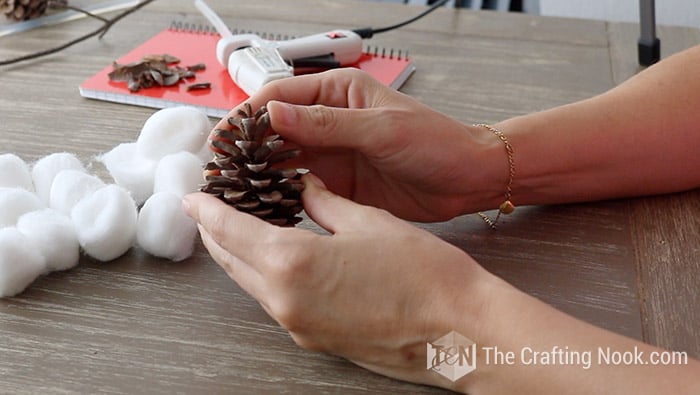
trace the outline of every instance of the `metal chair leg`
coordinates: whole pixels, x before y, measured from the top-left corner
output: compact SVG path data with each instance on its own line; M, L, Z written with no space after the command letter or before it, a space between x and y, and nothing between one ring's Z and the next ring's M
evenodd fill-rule
M640 65L648 66L657 62L660 60L660 41L656 36L655 5L655 0L639 0L640 14L640 37L638 41L638 61Z

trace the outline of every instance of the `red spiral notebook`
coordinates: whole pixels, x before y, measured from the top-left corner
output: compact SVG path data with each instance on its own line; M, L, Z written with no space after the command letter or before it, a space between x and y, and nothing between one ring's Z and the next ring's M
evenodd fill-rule
M111 82L108 75L113 70L113 66L109 65L82 83L79 87L81 96L92 99L156 108L163 108L181 105L188 105L196 107L213 117L223 117L234 107L249 97L231 79L226 68L217 62L215 49L220 36L215 33L171 27L159 33L116 61L119 65L140 61L145 55L167 54L180 58L180 65L206 64L206 69L195 73L195 78L170 87L158 86L141 89L134 93L129 90L126 82ZM415 65L409 58L384 51L365 53L354 66L369 73L382 83L395 89L399 89L415 70ZM188 83L210 82L212 88L187 91Z

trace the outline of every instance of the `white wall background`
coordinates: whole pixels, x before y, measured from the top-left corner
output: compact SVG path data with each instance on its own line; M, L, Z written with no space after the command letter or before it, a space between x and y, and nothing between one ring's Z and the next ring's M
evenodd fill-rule
M639 0L590 0L586 1L576 0L539 0L540 14L545 15L617 21L639 22ZM700 28L700 0L656 0L656 20L658 25L674 25Z
M523 0L523 5L527 12L538 13L549 16L556 16L628 22L639 22L639 0ZM700 0L656 0L656 19L658 25L667 25L686 26L700 28ZM496 0L496 9L504 10L508 9L509 0ZM471 8L480 8L484 0L471 0ZM407 0L406 3L414 5L418 4L425 5L427 0ZM404 0L368 0L377 1L404 3ZM454 0L450 0L447 5L454 5Z

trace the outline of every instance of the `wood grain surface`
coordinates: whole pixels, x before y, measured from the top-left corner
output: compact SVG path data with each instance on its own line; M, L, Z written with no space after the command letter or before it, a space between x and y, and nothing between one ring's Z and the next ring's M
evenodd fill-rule
M305 351L295 345L289 336L213 262L200 244L193 257L179 264L153 258L136 248L114 262L100 263L84 257L75 269L42 277L17 297L0 300L0 393L438 393L442 390L399 382L367 371L337 357ZM700 313L698 291L700 276L698 192L670 196L570 205L521 208L494 233L476 216L464 216L448 222L420 225L468 252L490 270L521 289L581 319L625 335L700 356ZM377 35L369 44L407 50L419 68L401 90L463 122L491 122L577 100L605 91L636 72L635 25L442 8L424 19L399 31ZM106 181L110 177L93 158L118 144L134 140L152 109L82 99L78 93L78 84L174 21L205 23L189 0L157 1L118 23L102 40L92 39L49 57L0 68L0 153L12 152L31 162L56 151L74 152ZM388 25L415 15L417 7L345 0L263 1L216 2L215 9L231 25L242 29L300 35L333 29ZM0 39L0 59L56 45L98 27L98 22L84 19ZM664 56L700 42L700 34L690 28L661 28ZM301 226L318 229L308 220Z

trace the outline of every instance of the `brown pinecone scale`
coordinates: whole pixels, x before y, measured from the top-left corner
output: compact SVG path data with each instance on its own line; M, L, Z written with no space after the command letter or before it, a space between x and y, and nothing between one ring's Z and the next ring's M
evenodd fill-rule
M67 0L0 0L0 11L9 19L17 21L23 21L39 17L45 14L48 7L59 7L67 5Z
M216 195L225 202L240 210L280 226L293 226L302 220L298 215L302 210L301 195L304 187L297 169L279 167L285 161L299 155L299 149L286 149L284 141L272 131L267 110L264 106L253 114L251 107L247 102L244 110L239 110L238 115L227 119L232 129L217 129L212 132L208 141L209 147L214 153L214 159L205 165L204 172L205 185L200 189L204 192Z

